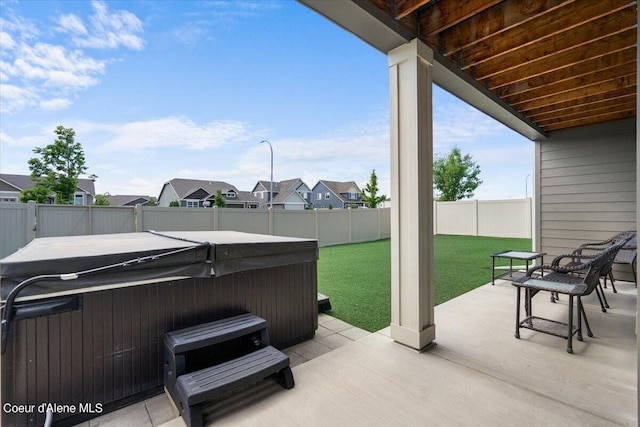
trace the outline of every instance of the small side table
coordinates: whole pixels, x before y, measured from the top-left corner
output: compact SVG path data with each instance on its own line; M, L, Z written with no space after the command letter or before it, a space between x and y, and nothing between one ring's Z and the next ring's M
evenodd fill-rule
M514 259L526 261L526 269L528 270L530 261L540 258L542 264L543 262L543 257L546 253L526 251L520 251L506 250L498 253L491 254L492 260L492 285L495 285L495 279L513 280L523 276L525 273L515 272L513 270L513 261ZM509 271L496 276L495 271L495 264L496 258L500 258L509 259L510 264L509 267Z

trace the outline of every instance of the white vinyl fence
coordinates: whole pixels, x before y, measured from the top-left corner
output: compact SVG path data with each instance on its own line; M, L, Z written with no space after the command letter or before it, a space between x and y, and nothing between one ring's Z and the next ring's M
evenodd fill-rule
M478 200L469 200L453 202L434 202L434 234L443 234L495 237L532 238L532 203L531 198L523 199L495 200L490 201Z
M193 208L84 206L38 205L34 203L0 203L0 258L7 256L25 245L35 237L49 237L133 232L150 230L171 231L229 230L272 235L317 239L320 246L326 246L384 239L390 237L390 208L372 209L344 209L293 211L279 210L245 210L241 209ZM531 198L525 200L434 202L434 233L439 234L531 238Z

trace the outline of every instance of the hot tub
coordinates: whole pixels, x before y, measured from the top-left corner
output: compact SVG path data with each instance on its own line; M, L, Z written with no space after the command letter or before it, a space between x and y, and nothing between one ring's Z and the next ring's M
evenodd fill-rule
M73 424L159 393L163 388L162 343L166 332L248 312L266 319L272 345L281 348L312 338L317 328L317 292L316 267L318 252L317 241L225 231L207 232L152 232L36 239L24 248L0 261L0 282L2 289L3 319L10 321L1 362L2 402L2 426L44 425L46 409L53 410L55 424ZM20 282L38 275L45 276L20 290L10 311L7 304L10 293Z

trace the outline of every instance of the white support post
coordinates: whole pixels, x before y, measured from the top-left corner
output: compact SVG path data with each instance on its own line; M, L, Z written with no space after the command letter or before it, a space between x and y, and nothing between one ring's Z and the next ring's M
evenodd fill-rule
M409 43L388 52L390 79L391 117L391 189L394 201L391 208L391 274L392 288L391 339L415 349L422 349L435 340L433 258L433 166L432 85L431 68L433 61L433 52L421 41L414 39Z

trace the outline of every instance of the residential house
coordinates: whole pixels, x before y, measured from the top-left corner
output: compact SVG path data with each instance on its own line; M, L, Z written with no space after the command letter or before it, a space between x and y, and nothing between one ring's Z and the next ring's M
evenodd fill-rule
M33 188L36 184L29 175L0 174L0 202L19 202L21 191ZM92 205L95 194L95 189L94 180L79 178L78 183L77 190L74 195L73 205ZM51 194L47 203L52 204L55 202L55 194Z
M130 206L154 204L155 202L154 198L146 195L112 195L106 194L106 197L109 202L109 206Z
M273 209L296 210L302 210L310 205L310 197L311 191L307 185L300 178L296 178L273 183ZM253 195L259 199L261 208L266 208L269 206L271 186L269 181L258 181L252 191Z
M361 199L361 191L354 181L344 182L340 182L321 180L313 187L312 194L312 204L314 208L355 208L364 207L365 203Z
M234 186L226 182L189 179L175 178L164 184L162 189L158 198L158 206L169 206L171 202L177 201L180 207L202 207L213 206L217 190L220 190L228 208L242 208L253 209L258 208L260 202L254 195L249 192L240 191Z

